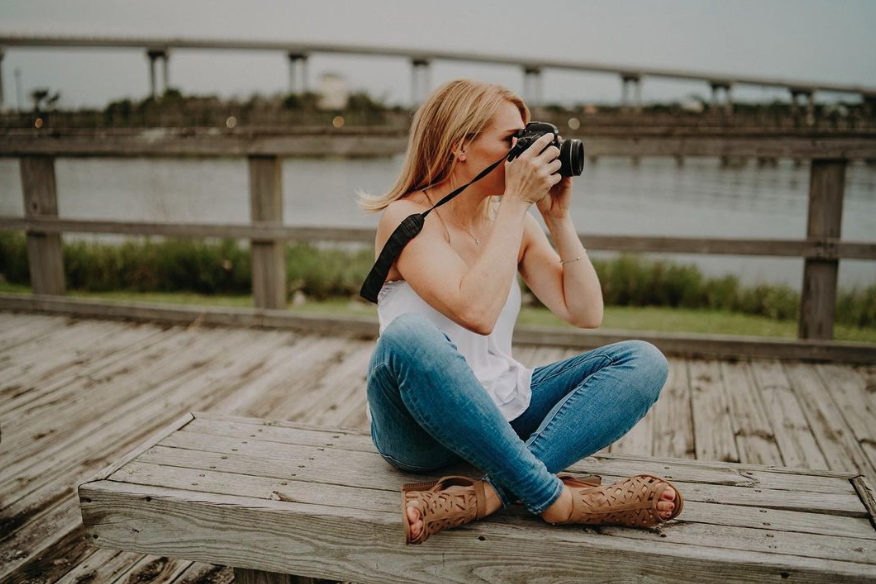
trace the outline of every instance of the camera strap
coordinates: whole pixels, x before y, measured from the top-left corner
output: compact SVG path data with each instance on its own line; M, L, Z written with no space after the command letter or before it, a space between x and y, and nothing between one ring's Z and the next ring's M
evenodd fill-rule
M384 284L393 263L407 244L422 230L426 216L434 209L446 203L459 194L469 186L486 176L514 153L519 153L518 144L507 154L486 168L468 183L454 190L429 209L421 213L412 214L403 220L388 239L366 279L360 291L362 297L376 304L378 295Z

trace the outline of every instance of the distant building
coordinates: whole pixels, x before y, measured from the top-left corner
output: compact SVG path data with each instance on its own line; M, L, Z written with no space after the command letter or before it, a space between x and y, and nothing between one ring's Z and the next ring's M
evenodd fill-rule
M702 101L695 97L687 97L681 101L680 105L682 110L686 112L701 113L704 111L705 107Z
M324 110L337 110L344 109L347 105L349 97L349 87L347 82L341 75L327 73L320 76L319 81L319 92L318 107Z

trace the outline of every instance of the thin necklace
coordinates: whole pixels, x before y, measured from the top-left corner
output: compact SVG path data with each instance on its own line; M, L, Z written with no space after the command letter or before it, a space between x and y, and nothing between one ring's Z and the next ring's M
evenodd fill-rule
M472 237L475 241L478 246L480 245L480 241L479 238L475 237L472 233L465 229L454 219L454 220L460 228L462 230ZM422 191L426 194L427 198L430 202L431 204L431 199L426 192L426 188ZM436 207L435 211L437 215L438 209Z

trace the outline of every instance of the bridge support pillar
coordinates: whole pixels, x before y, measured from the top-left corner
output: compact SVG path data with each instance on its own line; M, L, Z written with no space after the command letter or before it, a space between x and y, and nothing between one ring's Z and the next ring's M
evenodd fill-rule
M642 112L641 91L641 79L640 75L634 74L621 74L622 86L622 90L621 107L622 111L626 112L630 111L630 99L628 86L632 84L634 93L633 100L633 110L637 113Z
M806 116L806 125L810 126L814 125L815 119L815 110L814 91L810 89L793 88L789 88L791 95L791 115L796 126L800 123L800 104L799 99L801 95L805 98Z
M732 115L733 111L734 104L732 95L732 91L733 87L731 83L725 86L725 96L724 113L727 115Z
M308 92L308 84L308 56L305 54L289 52L287 56L289 61L289 89L290 93Z
M732 114L733 109L732 90L732 86L730 83L722 82L710 82L710 84L712 95L709 110L716 113L722 109L720 95L721 91L724 90L724 97L723 112L726 114Z
M543 87L542 68L533 66L524 66L523 71L524 75L523 86L524 99L530 108L539 108L543 106Z
M157 100L163 92L166 92L168 87L168 62L167 64L168 52L166 49L150 49L146 51L150 62L150 94L153 100ZM164 85L163 90L160 94L157 83L156 66L156 62L159 58L163 60L163 81Z
M414 58L411 62L412 66L411 89L411 107L416 108L424 101L431 89L431 79L430 60L421 58Z
M162 70L163 92L166 93L170 87L169 80L169 51L165 50L164 54L162 58Z
M3 85L2 64L4 56L4 49L0 46L0 112L4 111L6 107L4 89Z

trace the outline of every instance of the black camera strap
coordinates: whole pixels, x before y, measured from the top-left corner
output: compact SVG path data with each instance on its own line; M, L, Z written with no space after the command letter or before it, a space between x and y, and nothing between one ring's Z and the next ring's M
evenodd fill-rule
M384 284L393 263L407 244L422 230L426 216L434 209L446 203L459 194L469 186L486 176L504 161L522 150L519 143L504 156L478 174L473 180L450 193L429 209L421 213L412 214L403 220L388 239L375 263L367 277L360 291L362 297L376 304L378 295Z

